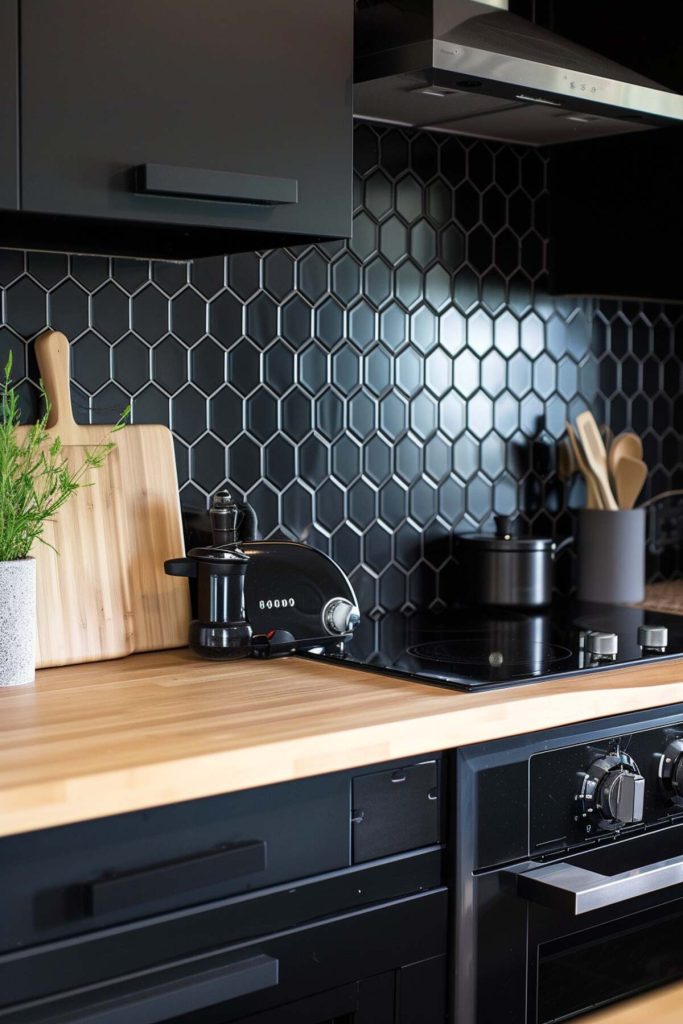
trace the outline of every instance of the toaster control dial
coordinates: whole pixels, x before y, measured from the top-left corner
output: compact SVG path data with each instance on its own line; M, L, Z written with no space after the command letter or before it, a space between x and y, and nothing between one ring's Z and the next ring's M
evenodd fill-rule
M611 829L641 821L643 817L645 781L633 759L621 751L613 751L596 760L585 775L578 798L587 832L595 827Z
M660 759L659 775L663 790L672 798L683 798L683 739L679 738L670 742Z
M333 635L341 635L352 632L360 622L360 613L357 606L345 598L337 597L328 601L323 610L322 615L323 626L327 632Z

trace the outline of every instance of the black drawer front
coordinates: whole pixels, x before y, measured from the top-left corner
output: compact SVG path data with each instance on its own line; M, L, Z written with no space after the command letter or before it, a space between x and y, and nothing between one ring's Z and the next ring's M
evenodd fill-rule
M433 890L442 886L444 873L441 849L435 849L359 868L347 869L293 884L289 883L267 890L258 895L245 895L191 910L185 910L143 921L0 956L0 1008L41 997L48 997L87 985L104 984L119 976L158 969L166 963L200 955L217 948L250 942L260 936L289 930L313 921L398 898Z
M345 867L350 863L350 777L342 773L304 780L2 839L0 846L0 875L2 891L2 913L0 917L0 951L36 944L214 900Z
M447 889L441 888L428 893L333 917L295 929L279 932L248 942L210 950L191 962L168 961L154 970L135 975L130 972L84 990L13 1005L0 1012L3 1024L141 1024L155 1024L169 1018L160 1002L152 1009L162 985L172 979L178 986L178 1003L186 1023L220 1024L367 976L445 953L447 929ZM214 983L215 1003L209 1005L206 984Z

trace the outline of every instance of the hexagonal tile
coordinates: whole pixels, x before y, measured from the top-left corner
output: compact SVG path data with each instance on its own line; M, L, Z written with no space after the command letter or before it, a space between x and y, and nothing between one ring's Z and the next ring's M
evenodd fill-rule
M353 221L352 236L350 246L351 250L359 259L363 260L367 259L377 250L378 244L376 223L364 211L356 214Z
M362 531L371 524L376 515L376 492L365 479L359 479L352 484L347 492L348 508L348 516L351 522Z
M86 391L93 395L111 379L111 348L104 340L94 333L89 331L70 346L71 364L73 376Z
M427 357L425 365L425 382L428 389L438 398L447 392L452 385L452 377L453 361L442 348L438 348Z
M71 339L75 338L88 328L89 321L89 304L88 293L73 280L69 279L59 285L48 294L48 321L52 329L61 331Z
M283 434L278 434L264 447L264 471L267 479L281 491L295 478L295 447Z
M344 523L345 515L345 492L333 479L326 479L318 488L315 495L315 501L316 521L331 534Z
M169 328L169 303L167 298L154 284L148 284L131 299L131 309L132 313L131 326L136 333L152 344L168 332Z
M209 424L211 431L227 444L236 439L243 429L243 404L241 396L231 387L226 386L219 390L211 399L209 403Z
M423 199L422 190L417 180L412 174L408 173L400 178L396 184L396 210L408 225L421 216L423 207Z
M437 433L426 443L424 456L425 466L425 473L436 483L443 481L448 475L452 468L452 446L446 439Z
M361 273L359 263L349 252L345 253L331 265L331 291L340 302L346 306L360 294Z
M260 387L245 400L245 407L246 427L250 435L263 444L275 434L278 426L278 410L276 397L264 387Z
M361 449L358 442L346 433L339 438L333 443L331 451L331 470L336 479L347 486L360 474L361 466Z
M124 336L112 349L112 366L114 379L130 394L134 394L144 387L148 382L150 377L150 347L135 335L130 333Z
M427 219L420 219L410 228L410 256L417 265L424 269L436 258L436 232Z
M261 380L260 355L253 343L246 339L243 339L228 352L228 379L243 395L247 395L257 387Z
M439 423L441 431L451 440L459 436L466 426L466 404L463 398L451 390L439 403Z
M382 171L376 170L365 180L364 193L365 206L371 215L379 222L391 209L392 201L392 189L390 181Z
M396 297L406 309L411 310L419 301L422 294L422 279L419 270L410 260L405 260L395 272L395 291Z
M311 399L298 388L289 392L282 400L282 427L288 437L295 441L299 441L308 434L312 427L312 406Z
M267 293L261 292L245 306L245 332L259 347L264 348L274 340L278 333L277 322L277 306Z
M435 430L437 425L438 407L436 400L426 389L421 389L410 401L410 426L413 433L423 441L427 440Z
M410 436L406 435L400 439L395 448L395 472L399 478L409 485L420 477L422 465L422 449L418 442Z
M326 299L316 308L314 316L315 324L315 335L327 349L331 349L342 339L344 332L344 311L335 299L330 297Z
M291 293L294 287L294 259L286 250L276 250L264 256L263 265L263 284L265 289L276 301L281 302Z
M173 397L171 404L172 428L186 441L192 445L207 429L207 405L205 397L192 385L187 385Z
M468 397L476 391L480 384L480 362L472 351L468 349L457 356L453 365L453 378L455 387L462 396Z
M248 434L242 434L228 446L228 478L243 494L249 491L251 487L255 486L261 477L261 449Z
M363 453L363 471L368 479L378 486L387 480L391 476L392 458L392 451L389 445L378 433L377 434L365 442Z
M406 396L411 397L423 386L424 368L423 360L416 349L411 346L407 346L398 355L395 362L395 373L396 385Z
M151 265L151 278L157 288L168 296L172 296L174 294L186 285L188 280L188 265L184 264L164 262L153 262Z
M225 259L219 256L194 260L190 265L190 281L197 292L207 299L214 297L223 289L225 282Z
M420 353L426 354L432 351L438 343L439 337L439 322L434 312L428 306L420 306L410 315L409 339Z
M42 330L46 327L46 293L41 286L26 276L21 276L5 290L5 315L7 323L19 334L27 339Z
M378 255L364 267L363 274L363 292L375 307L379 308L391 297L392 283L392 274L390 266Z
M327 439L331 441L338 437L344 426L344 409L342 400L336 392L329 388L316 398L314 404L314 421L316 429Z
M230 256L227 262L227 283L232 292L241 300L246 301L256 293L260 285L260 259L256 253L244 253Z
M322 481L326 479L329 474L329 446L313 432L298 447L298 474L313 490L320 485Z
M207 308L205 300L192 287L186 287L171 299L171 330L176 336L189 345L193 344L207 333Z
M213 436L206 434L190 448L190 473L192 480L208 494L218 488L225 481L226 448Z
M348 337L358 348L363 349L374 340L376 333L376 321L375 314L370 305L365 300L360 300L348 313Z

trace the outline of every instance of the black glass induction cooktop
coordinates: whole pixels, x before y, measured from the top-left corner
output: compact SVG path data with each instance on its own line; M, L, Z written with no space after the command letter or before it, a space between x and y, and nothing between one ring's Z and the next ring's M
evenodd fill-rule
M389 614L376 622L365 616L352 639L336 648L308 652L309 657L320 658L460 690L493 688L665 659L683 657L683 617L663 615L631 607L560 602L541 612L454 609L437 615L413 614ZM665 634L651 627L665 627Z

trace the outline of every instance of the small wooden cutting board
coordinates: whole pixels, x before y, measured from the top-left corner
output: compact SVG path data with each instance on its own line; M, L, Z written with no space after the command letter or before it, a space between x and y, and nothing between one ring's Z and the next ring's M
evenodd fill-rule
M189 594L186 580L165 576L163 560L184 554L184 547L172 434L162 425L134 425L115 433L116 446L99 469L88 471L89 484L74 494L45 528L43 538L59 552L37 542L32 551L37 563L37 668L120 657L130 653L186 645L189 620ZM80 465L87 449L110 439L111 426L77 424L73 418L69 386L69 343L63 333L48 331L35 341L38 365L51 406L48 424L51 436L60 436L70 466Z

